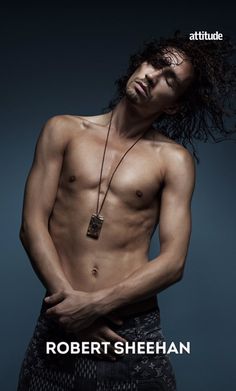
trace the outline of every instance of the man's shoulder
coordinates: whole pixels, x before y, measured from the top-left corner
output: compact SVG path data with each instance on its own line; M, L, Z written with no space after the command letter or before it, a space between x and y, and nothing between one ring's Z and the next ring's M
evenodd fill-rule
M178 172L189 170L194 170L195 165L195 161L193 156L189 150L185 147L177 142L162 134L158 134L158 140L161 146L159 150L160 156L164 167L166 172Z
M55 115L47 119L45 123L46 126L51 129L65 129L72 128L76 125L74 124L78 125L82 124L82 118L73 115L65 114L58 114L60 115Z
M180 163L182 162L183 163L189 161L193 161L194 159L191 153L187 148L182 145L177 143L178 142L168 142L163 146L162 151L163 155L165 155L167 160L172 160Z
M80 133L80 125L75 123L72 115L59 114L61 115L56 115L52 116L45 120L41 129L38 139L37 143L44 145L48 148L54 149L57 148L65 150L65 149L68 144L74 137L76 135Z
M90 116L80 115L62 114L60 115L56 115L49 118L46 123L50 126L57 129L64 129L77 131L82 130L89 128L94 125L104 126L106 127L107 126L107 122L106 115L96 115Z
M42 133L46 135L49 139L56 139L61 138L65 140L66 141L68 141L73 137L79 134L83 131L84 128L83 119L79 117L73 115L65 114L58 114L60 115L55 115L50 117L45 121L42 129Z

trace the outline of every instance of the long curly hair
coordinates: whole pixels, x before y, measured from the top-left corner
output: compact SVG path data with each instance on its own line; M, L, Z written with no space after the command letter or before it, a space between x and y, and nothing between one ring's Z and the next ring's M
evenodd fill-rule
M194 141L199 140L205 142L211 140L218 142L230 139L236 141L231 135L236 132L235 122L233 126L231 118L236 112L232 105L235 104L236 80L236 66L234 60L235 45L231 41L229 37L223 37L223 40L190 40L188 35L183 35L180 31L176 31L172 37L168 38L162 37L158 40L154 38L143 42L143 47L130 56L128 68L125 74L120 77L115 81L116 89L116 93L107 106L103 111L112 110L125 95L127 81L137 68L145 61L150 63L158 69L168 64L168 56L162 57L163 53L175 49L179 52L188 56L194 68L194 79L190 86L180 98L180 109L175 114L169 115L165 113L161 114L153 123L153 127L157 129L170 138L182 144L185 148L189 145L197 162L200 162Z

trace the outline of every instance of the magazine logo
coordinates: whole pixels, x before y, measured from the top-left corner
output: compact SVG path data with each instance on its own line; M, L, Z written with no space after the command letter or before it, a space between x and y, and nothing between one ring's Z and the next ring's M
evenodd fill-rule
M190 33L189 38L191 40L223 40L223 34L217 31L214 33L209 33L206 31L195 31L194 33Z

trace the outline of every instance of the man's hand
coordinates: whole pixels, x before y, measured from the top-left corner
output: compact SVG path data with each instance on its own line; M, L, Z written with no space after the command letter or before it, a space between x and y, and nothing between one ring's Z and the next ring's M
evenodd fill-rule
M71 332L76 332L89 326L100 316L99 310L95 300L96 296L96 293L90 292L77 291L72 289L54 293L53 295L49 296L44 299L47 304L52 307L45 311L47 316L52 317L62 325L67 330Z
M96 341L100 343L106 341L104 342L109 342L108 348L108 352L106 355L100 348L101 354L95 353L98 358L102 359L106 359L110 360L115 361L118 355L116 354L113 346L112 345L116 342L120 342L124 343L128 341L122 337L112 330L106 323L105 319L98 319L91 325L87 328L82 330L78 333L77 332L77 337L79 341L90 341L88 342ZM112 317L108 318L118 324L122 323L118 320L112 319Z
M108 347L108 354L106 354L101 350L101 354L94 353L98 356L96 357L103 359L105 358L114 361L117 356L112 345L116 342L121 342L123 343L128 342L111 329L107 324L105 318L114 323L120 326L123 322L122 319L114 313L106 314L104 318L97 318L101 315L96 311L94 297L92 293L72 290L59 292L45 298L45 302L52 307L45 312L47 316L52 317L68 331L74 333L77 337L79 341L95 341L100 342L105 341L111 343Z

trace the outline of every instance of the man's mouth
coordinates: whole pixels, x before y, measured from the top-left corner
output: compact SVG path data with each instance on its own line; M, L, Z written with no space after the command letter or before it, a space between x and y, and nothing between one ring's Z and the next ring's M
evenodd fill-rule
M134 81L140 86L142 91L140 92L143 92L148 98L149 94L149 93L147 85L142 82L138 80Z

